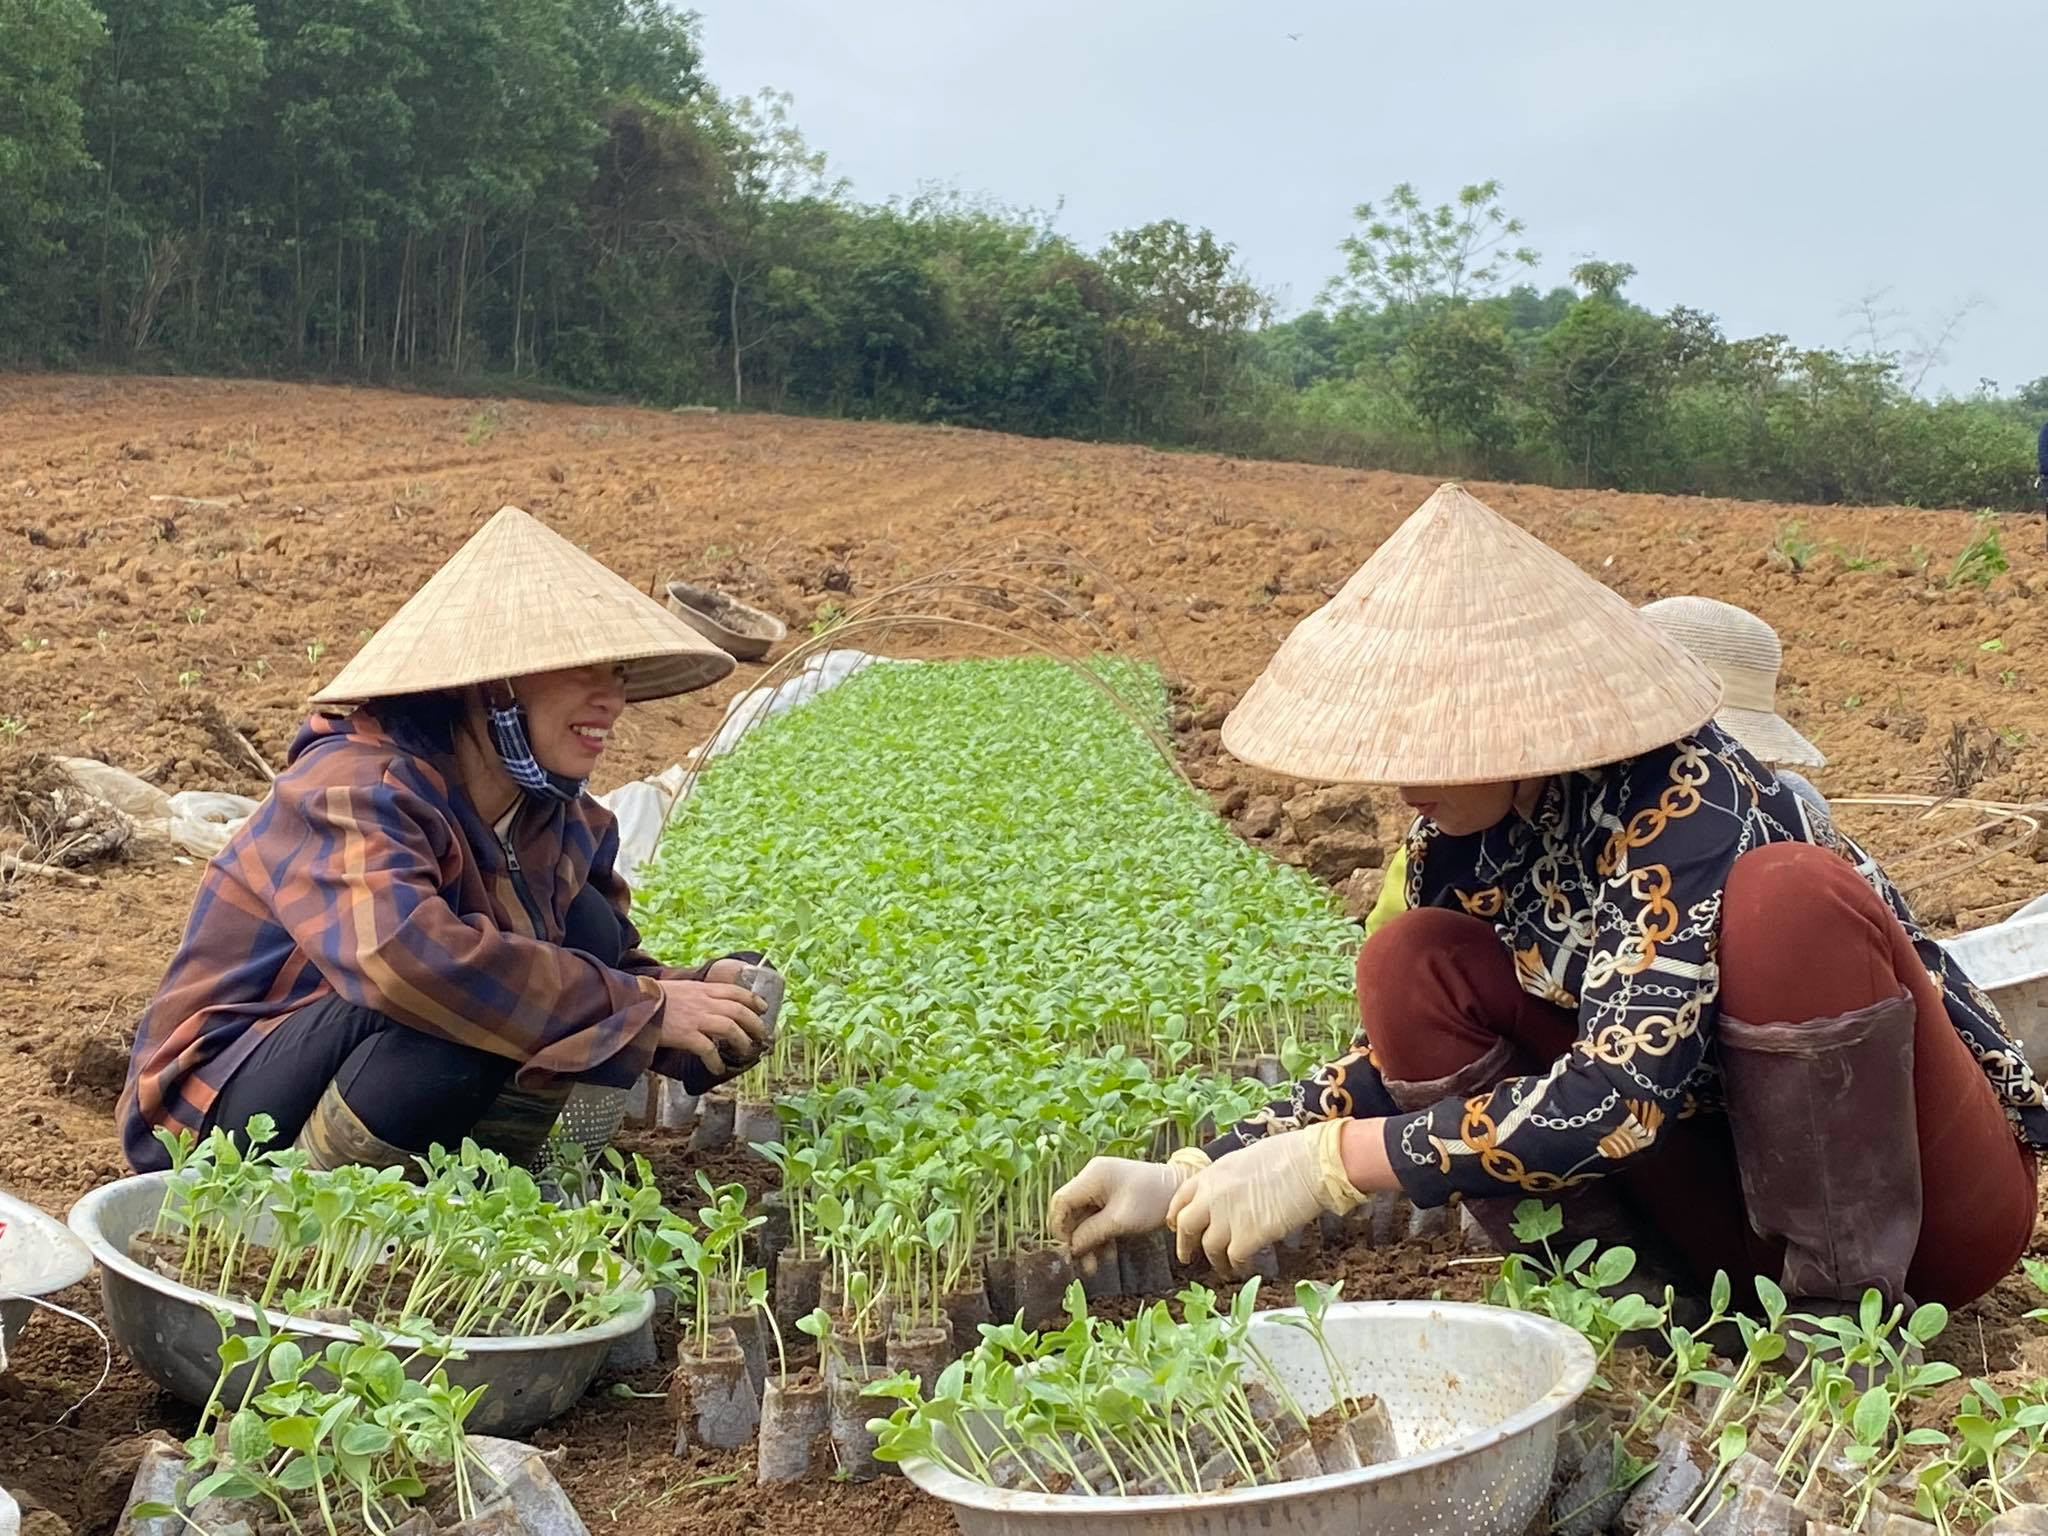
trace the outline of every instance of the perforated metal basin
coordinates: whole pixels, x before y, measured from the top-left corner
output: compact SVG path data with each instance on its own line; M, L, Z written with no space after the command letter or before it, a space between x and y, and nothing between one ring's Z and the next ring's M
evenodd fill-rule
M29 1298L45 1296L81 1282L90 1273L92 1262L89 1252L59 1221L26 1201L0 1191L0 1279L0 1363L4 1360L36 1310Z
M173 1281L128 1256L133 1236L155 1224L170 1175L153 1173L124 1178L93 1191L71 1207L68 1225L99 1263L109 1332L133 1362L164 1389L195 1407L206 1403L218 1376L221 1333L214 1313L225 1311L235 1332L254 1334L256 1318L252 1307ZM458 1338L452 1342L465 1358L446 1362L448 1379L464 1388L488 1387L468 1423L473 1432L514 1437L567 1411L585 1393L615 1342L636 1332L651 1316L655 1298L644 1291L627 1311L598 1326L550 1335ZM356 1339L349 1327L303 1318L273 1315L269 1320L274 1331L321 1341ZM413 1368L422 1375L436 1363L423 1358ZM239 1391L239 1373L229 1388L230 1397Z
M1498 1308L1450 1303L1397 1301L1337 1303L1325 1323L1330 1343L1355 1388L1377 1394L1387 1406L1403 1456L1367 1469L1268 1486L1192 1496L1088 1497L1002 1490L961 1478L928 1459L907 1460L903 1470L919 1487L950 1504L964 1536L1248 1536L1252 1533L1312 1533L1341 1536L1521 1536L1541 1509L1553 1475L1560 1423L1586 1389L1595 1370L1592 1349L1578 1333L1550 1320ZM1331 1405L1327 1375L1310 1336L1274 1320L1285 1313L1264 1313L1253 1324L1253 1340L1304 1410L1314 1415Z

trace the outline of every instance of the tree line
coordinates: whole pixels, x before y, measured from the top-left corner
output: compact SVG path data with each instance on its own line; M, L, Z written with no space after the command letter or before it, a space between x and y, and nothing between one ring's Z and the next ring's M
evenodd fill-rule
M531 381L663 404L694 402L924 421L1425 471L1795 500L2022 506L2030 494L2033 419L2048 408L2048 382L1930 402L1916 391L1934 350L1900 343L1873 304L1866 346L1805 349L1780 336L1732 338L1704 311L1651 312L1628 300L1626 263L1588 261L1548 292L1519 280L1538 263L1491 182L1432 207L1409 185L1362 206L1318 305L1282 321L1224 238L1169 218L1120 232L1089 250L1040 214L935 190L877 205L854 200L796 128L786 96L724 97L707 83L694 17L645 0L0 0L0 360L483 384Z

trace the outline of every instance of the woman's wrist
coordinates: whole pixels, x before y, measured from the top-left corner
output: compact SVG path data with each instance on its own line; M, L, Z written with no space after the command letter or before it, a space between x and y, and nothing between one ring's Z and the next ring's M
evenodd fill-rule
M1344 1125L1340 1145L1340 1154L1346 1177L1356 1189L1364 1193L1394 1191L1399 1187L1385 1148L1385 1122L1383 1118L1348 1119Z

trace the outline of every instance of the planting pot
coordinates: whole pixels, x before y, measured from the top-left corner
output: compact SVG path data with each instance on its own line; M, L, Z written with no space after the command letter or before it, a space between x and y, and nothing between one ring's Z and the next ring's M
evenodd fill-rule
M999 1323L1007 1324L1016 1320L1019 1309L1017 1282L1017 1253L1001 1255L990 1255L983 1259L984 1287L992 1317Z
M1337 1302L1323 1324L1330 1348L1349 1376L1374 1383L1405 1453L1395 1460L1336 1475L1316 1471L1286 1483L1233 1487L1194 1496L1092 1497L986 1487L922 1457L906 1461L904 1471L920 1488L947 1503L964 1536L1242 1536L1246 1531L1385 1532L1411 1536L1523 1536L1551 1493L1558 1426L1592 1380L1593 1350L1576 1331L1545 1318L1495 1308L1444 1302ZM1315 1341L1288 1323L1302 1314L1289 1308L1253 1317L1249 1341L1311 1415L1330 1406L1328 1374ZM955 1454L950 1436L974 1427L937 1429L943 1447Z
M829 1407L826 1383L813 1372L807 1371L787 1381L771 1380L764 1387L758 1438L758 1481L761 1485L794 1483L829 1474L828 1459L832 1456Z
M1140 1233L1125 1234L1118 1240L1121 1289L1125 1296L1144 1297L1165 1295L1174 1289L1172 1235L1163 1227Z
M1345 1473L1358 1470L1361 1464L1348 1421L1334 1408L1310 1425L1310 1442L1323 1474Z
M759 1400L744 1355L738 1344L729 1337L714 1336L702 1355L685 1344L679 1350L678 1379L683 1411L679 1412L675 1455L685 1455L693 1444L716 1450L731 1450L746 1445L753 1437L759 1422Z
M1260 1054L1254 1059L1252 1075L1265 1086L1277 1088L1283 1085L1285 1078L1283 1065L1278 1054Z
M696 1125L687 1148L691 1153L705 1153L725 1150L732 1144L737 1107L735 1098L728 1088L718 1088L700 1097Z
M170 1175L159 1172L126 1177L93 1191L71 1207L68 1224L99 1264L106 1324L115 1344L155 1383L188 1404L199 1407L210 1399L220 1368L218 1311L227 1313L233 1333L254 1335L256 1314L251 1306L170 1280L130 1256L130 1243L157 1220ZM450 1341L458 1353L443 1364L450 1383L467 1389L488 1386L467 1424L475 1434L516 1435L561 1415L581 1399L617 1341L636 1332L652 1317L655 1296L644 1290L617 1316L595 1326L555 1334L507 1337L469 1336ZM268 1320L277 1333L296 1335L312 1354L332 1341L359 1342L352 1326L272 1313ZM232 1373L223 1395L239 1401L250 1367ZM427 1375L439 1362L422 1355L408 1369L417 1376Z
M1387 1407L1377 1396L1369 1396L1351 1401L1348 1427L1362 1465L1367 1467L1398 1459L1400 1454L1398 1440Z
M893 1399L872 1393L869 1389L888 1374L881 1368L844 1367L836 1380L828 1382L828 1413L830 1434L841 1474L851 1481L865 1481L897 1468L874 1460L876 1437L867 1427L869 1420L888 1417L898 1406Z
M483 1466L472 1474L473 1494L479 1506L472 1519L458 1523L452 1499L445 1510L418 1509L389 1531L394 1536L543 1536L588 1536L586 1527L550 1469L549 1458L525 1443L471 1434L467 1444ZM191 1511L192 1524L179 1515L136 1518L133 1511L142 1504L178 1505L178 1482L187 1475L188 1464L182 1448L160 1434L146 1447L115 1531L116 1536L179 1536L187 1530L203 1529L215 1536L276 1529L274 1512L269 1504L210 1499Z
M712 1319L712 1331L730 1333L746 1362L749 1376L757 1397L761 1392L767 1378L767 1342L764 1328L757 1313L750 1311L729 1314Z
M1234 1082L1249 1079L1259 1080L1259 1058L1248 1056L1233 1059L1226 1064L1225 1075ZM1203 1140L1209 1139L1205 1134Z
M941 1309L946 1317L955 1353L964 1353L978 1346L981 1340L980 1326L993 1320L986 1288L980 1285L971 1285L947 1293L940 1298Z
M1083 1285L1084 1293L1090 1301L1111 1300L1123 1294L1120 1242L1114 1240L1099 1246L1084 1257L1073 1259L1072 1266Z
M1304 1437L1276 1459L1276 1476L1281 1481L1297 1481L1323 1476L1323 1468L1311 1439Z
M882 1329L871 1323L868 1331L856 1333L844 1317L834 1317L831 1333L831 1348L826 1351L826 1378L829 1387L846 1375L880 1372L884 1366L886 1348Z
M821 1290L825 1267L823 1259L798 1257L785 1250L778 1259L775 1271L773 1302L776 1318L786 1334L795 1329L797 1321L818 1308L821 1303Z
M769 1190L762 1195L759 1208L764 1222L750 1237L758 1265L768 1271L772 1279L776 1275L781 1255L791 1239L791 1220L785 1196L781 1190Z
M1015 1300L1027 1327L1040 1330L1058 1326L1065 1316L1065 1292L1075 1277L1071 1260L1063 1250L1055 1247L1021 1249L1015 1259Z
M658 1129L678 1132L690 1130L696 1122L699 1109L699 1098L685 1089L680 1081L662 1076L657 1081L654 1091L653 1120Z
M603 1369L608 1373L625 1374L647 1369L655 1365L659 1357L654 1334L653 1321L651 1316L639 1329L615 1342L606 1356Z
M892 1333L885 1342L885 1363L890 1373L907 1373L917 1378L924 1393L930 1395L937 1377L954 1356L952 1329L949 1324L942 1323L938 1326L913 1328L906 1333Z
M778 1145L782 1142L782 1123L772 1100L742 1100L735 1103L734 1138L742 1147L751 1148L757 1144Z

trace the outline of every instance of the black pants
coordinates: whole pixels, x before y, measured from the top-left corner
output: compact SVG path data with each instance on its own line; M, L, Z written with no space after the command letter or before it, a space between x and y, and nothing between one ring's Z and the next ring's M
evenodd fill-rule
M404 1025L377 1011L330 996L298 1010L274 1028L220 1090L207 1124L239 1135L252 1115L267 1114L277 1123L276 1147L294 1143L330 1083L372 1134L394 1146L421 1152L436 1142L451 1146L469 1132L493 1105L520 1064L511 1058L467 1047ZM623 935L610 905L588 886L574 900L567 916L563 945L613 966L620 959Z

